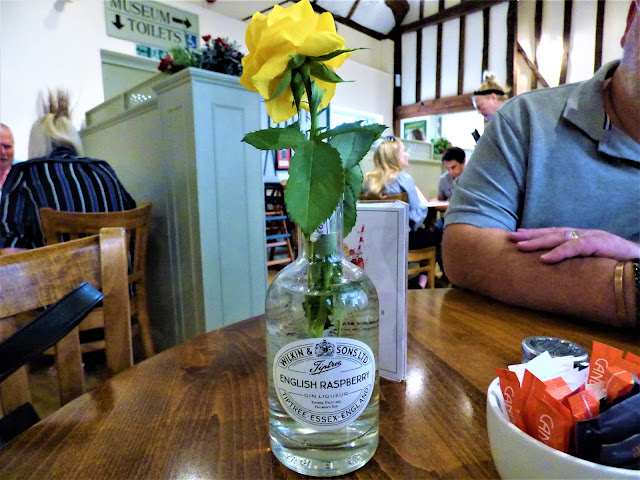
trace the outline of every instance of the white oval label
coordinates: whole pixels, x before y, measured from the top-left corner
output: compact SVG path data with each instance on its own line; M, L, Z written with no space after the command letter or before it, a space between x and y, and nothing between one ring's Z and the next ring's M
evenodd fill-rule
M278 351L274 359L273 370L274 385L280 402L290 416L301 424L317 430L330 430L344 427L356 420L367 406L375 384L375 361L372 350L365 343L354 339L334 337L299 340L288 344Z

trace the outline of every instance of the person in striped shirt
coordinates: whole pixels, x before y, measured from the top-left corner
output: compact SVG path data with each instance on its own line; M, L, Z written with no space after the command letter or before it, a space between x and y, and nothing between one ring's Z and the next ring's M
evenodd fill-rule
M39 208L48 207L61 211L88 212L106 212L128 210L136 207L136 203L126 190L109 164L104 160L82 157L82 144L78 133L71 120L68 93L61 91L49 94L48 99L43 101L43 114L32 127L29 142L29 160L13 165L4 183L0 203L0 254L7 254L19 249L37 248L46 245L39 217Z

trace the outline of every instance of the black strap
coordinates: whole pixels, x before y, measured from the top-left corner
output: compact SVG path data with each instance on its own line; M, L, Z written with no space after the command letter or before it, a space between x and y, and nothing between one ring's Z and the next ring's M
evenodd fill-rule
M85 281L47 309L31 322L0 343L0 382L4 381L7 377L51 347L73 330L103 298L103 294Z

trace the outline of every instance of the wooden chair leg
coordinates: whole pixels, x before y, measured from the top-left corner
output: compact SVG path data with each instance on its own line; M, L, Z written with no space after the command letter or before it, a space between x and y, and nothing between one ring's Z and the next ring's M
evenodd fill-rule
M79 337L79 328L76 327L72 332L58 342L55 347L55 352L58 380L60 391L61 406L78 397L84 393L84 376Z
M31 401L30 391L28 385L28 378L27 367L22 367L6 379L0 386L0 398L3 412L11 412L23 404ZM8 317L0 320L0 340L7 338L17 330L15 317Z
M146 286L144 282L139 282L136 286L137 315L140 328L140 336L142 341L145 354L145 358L149 358L155 354L155 350L151 333L150 322L147 307L147 303Z

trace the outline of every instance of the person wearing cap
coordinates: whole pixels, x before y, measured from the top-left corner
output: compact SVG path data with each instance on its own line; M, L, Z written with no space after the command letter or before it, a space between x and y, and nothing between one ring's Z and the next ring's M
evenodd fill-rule
M483 82L479 88L473 93L472 102L475 108L484 118L487 123L495 113L509 98L507 89L497 82L495 75L488 72L484 72L483 77Z
M453 283L511 304L568 315L618 326L639 326L638 309L640 238L640 73L640 0L634 0L629 8L625 30L621 40L623 55L621 59L604 65L588 81L524 93L510 100L496 112L486 128L463 175L458 180L445 216L443 255L445 272Z

